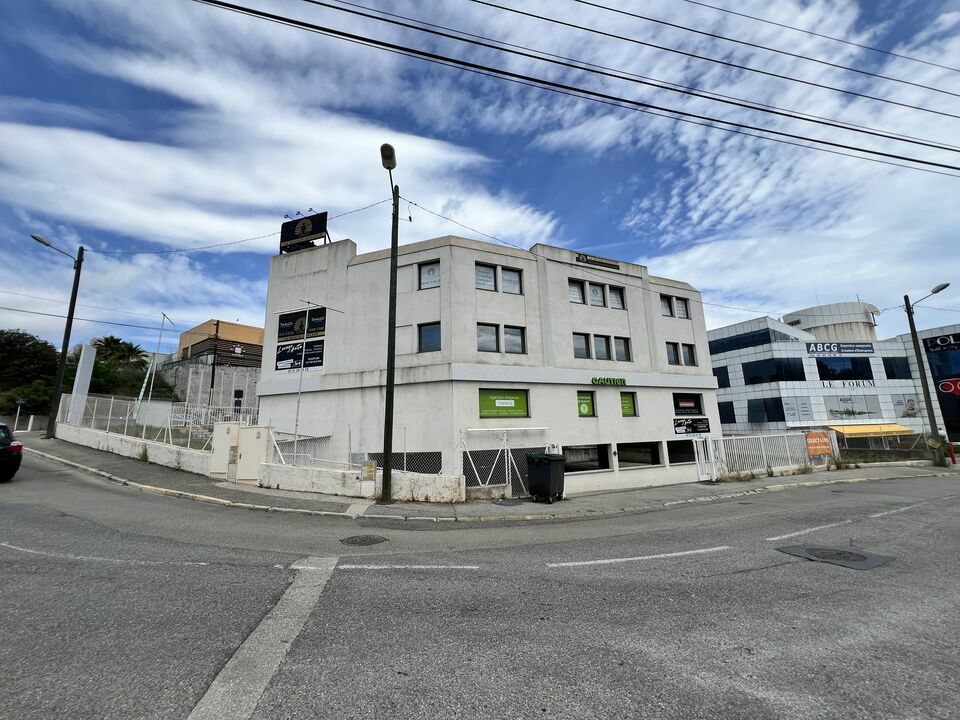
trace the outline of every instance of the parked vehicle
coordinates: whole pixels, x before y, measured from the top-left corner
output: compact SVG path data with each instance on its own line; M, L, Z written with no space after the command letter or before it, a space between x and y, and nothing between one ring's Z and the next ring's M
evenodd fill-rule
M0 423L0 482L6 482L13 478L20 466L22 457L22 444L14 439L14 437L8 426Z

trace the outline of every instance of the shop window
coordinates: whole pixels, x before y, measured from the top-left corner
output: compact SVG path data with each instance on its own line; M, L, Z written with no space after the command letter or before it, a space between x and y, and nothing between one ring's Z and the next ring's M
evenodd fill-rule
M605 307L606 305L606 299L603 285L600 285L591 283L589 284L590 302L590 306Z
M718 382L718 388L729 388L730 384L728 366L713 367L713 373Z
M667 360L669 365L681 365L680 352L680 348L679 343L671 342L666 343Z
M582 281L570 279L569 282L569 298L570 302L580 304L585 304L586 300L584 282Z
M496 280L497 270L496 266L478 263L475 264L475 285L476 289L491 291L497 291L497 284Z
M483 352L499 352L499 329L497 325L477 323L477 350Z
M514 354L526 354L525 333L525 328L521 327L504 326L503 332L504 336L504 352Z
M887 379L912 379L912 375L908 359L907 357L883 357L883 363Z
M703 415L703 403L701 394L683 393L673 393L674 412L678 415Z
M589 335L580 333L574 333L573 336L574 358L590 359L591 358L589 344Z
M441 348L441 324L438 322L418 325L418 352L426 352L439 351Z
M632 358L631 357L630 342L629 338L621 337L614 338L615 352L616 361L625 361L629 362Z
M614 309L625 309L624 292L623 288L615 287L608 287L609 306Z
M596 417L595 404L595 393L592 391L577 391L577 397L578 415L581 417Z
M688 463L693 463L696 459L693 441L688 439L682 440L673 440L667 441L668 457L670 465Z
M610 445L590 445L564 446L563 451L565 458L565 473L590 471L605 470L610 469L610 460L609 455Z
M617 454L619 467L623 468L661 465L661 444L657 442L638 442L634 443L617 443Z
M637 417L637 409L636 392L621 392L620 396L622 415L624 417Z
M510 294L523 294L522 277L522 271L518 269L506 268L501 268L502 292Z
M419 264L419 290L435 288L439 287L440 283L440 261L434 261L426 263Z
M722 424L731 424L736 423L736 418L734 404L732 401L723 401L718 403L718 405L720 420Z
M608 336L594 335L594 341L595 359L602 360L611 360L610 347L610 337Z

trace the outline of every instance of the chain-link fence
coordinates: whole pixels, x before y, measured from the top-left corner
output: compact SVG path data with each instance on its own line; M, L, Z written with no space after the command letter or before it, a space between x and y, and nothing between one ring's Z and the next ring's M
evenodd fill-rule
M466 488L477 487L502 486L512 497L526 497L529 493L527 455L531 453L543 453L547 447L543 437L546 428L513 428L509 429L467 429L462 431L457 450L457 459L461 464L461 471L465 477Z

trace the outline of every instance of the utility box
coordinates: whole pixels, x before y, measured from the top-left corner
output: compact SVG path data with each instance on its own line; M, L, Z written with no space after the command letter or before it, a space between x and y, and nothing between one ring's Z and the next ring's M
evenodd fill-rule
M272 441L269 426L246 426L239 428L238 449L235 480L239 482L257 482L260 465L272 460Z
M217 478L226 478L231 464L236 461L237 451L239 443L240 422L220 422L214 424L213 435L211 441L212 452L210 466L210 476Z

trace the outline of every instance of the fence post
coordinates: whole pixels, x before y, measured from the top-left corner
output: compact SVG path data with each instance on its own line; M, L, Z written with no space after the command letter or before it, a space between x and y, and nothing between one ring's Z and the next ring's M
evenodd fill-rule
M91 422L91 429L96 429L96 423L98 403L98 398L94 398L94 403Z
M110 432L110 428L112 421L112 416L115 396L111 396L110 403L108 411L108 419L106 429L107 432Z
M768 462L767 458L766 449L765 436L758 436L758 437L764 469L768 466Z

